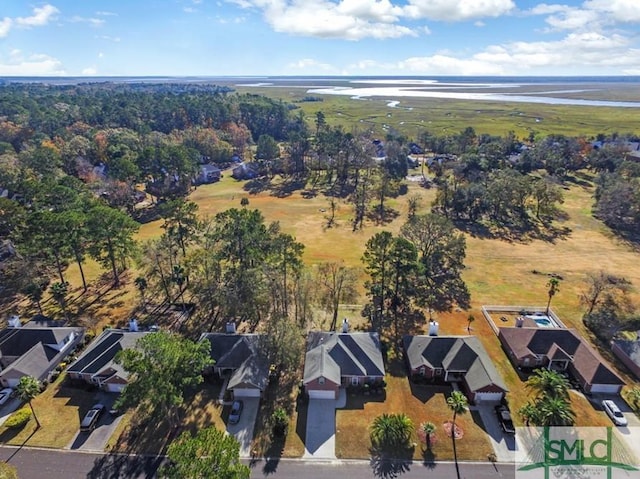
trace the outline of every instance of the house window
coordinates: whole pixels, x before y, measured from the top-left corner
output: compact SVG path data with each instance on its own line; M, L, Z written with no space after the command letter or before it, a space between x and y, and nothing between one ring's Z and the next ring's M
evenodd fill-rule
M351 384L354 385L358 385L359 383L359 378L357 377L352 377L351 380Z
M318 384L321 385L323 385L325 383L325 379L324 377L320 377L318 380Z
M425 376L426 370L424 366L423 366L419 368L419 373L421 376Z
M435 373L437 376L441 376L443 371L441 368L437 368L436 370L435 368Z
M528 366L530 361L528 357L526 358L524 358L523 364L524 366Z

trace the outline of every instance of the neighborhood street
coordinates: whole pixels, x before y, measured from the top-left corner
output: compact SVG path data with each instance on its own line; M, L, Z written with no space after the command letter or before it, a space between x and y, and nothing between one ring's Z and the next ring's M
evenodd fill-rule
M125 456L69 451L0 447L0 459L16 467L21 478L38 479L150 479L155 477L155 472L164 459L160 457ZM283 479L318 479L337 476L353 479L370 479L388 477L394 477L393 470L398 479L449 479L456 476L454 463L441 463L425 466L421 464L403 464L393 468L383 464L373 465L366 461L312 461L283 459L277 460L260 459L251 464L253 479L268 477ZM460 463L460 478L475 479L514 478L514 466L509 464L469 463ZM379 472L376 476L374 468Z

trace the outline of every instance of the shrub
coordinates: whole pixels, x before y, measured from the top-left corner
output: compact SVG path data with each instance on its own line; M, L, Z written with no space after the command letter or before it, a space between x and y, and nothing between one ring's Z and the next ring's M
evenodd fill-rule
M7 428L18 429L24 427L31 418L32 414L28 408L22 408L17 411L10 416L4 424Z
M273 430L273 434L277 437L281 437L285 435L288 425L289 418L286 411L282 408L278 408L272 413Z

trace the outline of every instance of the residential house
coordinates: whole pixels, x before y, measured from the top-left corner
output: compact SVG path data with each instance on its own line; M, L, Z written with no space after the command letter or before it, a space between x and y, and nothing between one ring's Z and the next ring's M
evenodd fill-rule
M261 335L255 334L220 333L206 333L201 336L201 340L208 340L211 344L211 357L215 362L210 371L222 378L228 379L227 389L233 392L234 398L245 397L260 397L268 385L269 373L269 364L260 347Z
M123 350L135 348L137 341L150 332L146 331L142 332L134 330L112 329L105 329L83 352L67 369L67 374L70 379L93 384L104 391L120 393L128 383L129 373L114 361L117 353Z
M403 341L405 359L412 378L422 378L438 381L458 383L470 402L500 402L508 390L501 376L496 369L483 346L477 338L472 336L404 336Z
M200 165L200 170L194 181L195 184L208 184L216 182L220 180L221 176L221 170L216 165L208 164Z
M385 375L384 363L378 334L374 332L327 332L311 331L308 336L303 379L304 387L310 398L325 399L336 399L340 388L344 386L372 385L382 383Z
M238 180L244 180L253 179L258 176L257 167L250 163L243 163L245 162L239 164L232 169L232 177Z
M84 329L79 327L41 327L27 323L23 327L18 321L12 323L14 327L9 327L0 331L0 382L3 387L15 388L23 376L31 376L41 381L47 380L49 375L77 345L84 338Z
M511 327L499 328L498 336L511 361L519 368L531 369L542 367L559 371L567 371L586 393L619 393L625 382L615 373L598 353L573 329L555 328Z
M628 340L616 339L611 342L612 351L640 381L640 338L633 340Z

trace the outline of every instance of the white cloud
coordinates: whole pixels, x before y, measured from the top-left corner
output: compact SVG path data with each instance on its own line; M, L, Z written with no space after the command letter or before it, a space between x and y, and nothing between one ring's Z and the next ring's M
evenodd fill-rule
M102 36L97 36L94 38L99 38L104 40L111 41L117 43L121 41L121 39L120 37L116 37L105 35L100 35Z
M405 8L407 14L414 18L428 18L433 20L456 21L461 21L479 18L492 17L497 17L511 12L515 7L513 0L409 0L409 4Z
M474 26L479 27L479 28L482 27L486 26L486 25L483 21L477 20L479 21L474 22Z
M614 33L607 35L595 32L571 32L560 40L543 42L513 42L489 46L472 55L463 55L448 51L442 51L432 55L411 57L391 63L383 63L372 60L364 60L348 65L347 70L352 74L373 74L470 75L481 75L550 74L550 72L562 72L573 71L577 74L617 73L630 74L640 74L640 49L633 48L629 39L619 34Z
M15 24L26 27L41 26L48 24L50 20L54 20L59 11L57 8L49 4L47 4L41 7L35 7L33 10L33 15L28 17L19 17L15 19Z
M83 69L81 73L82 75L87 76L95 76L97 73L97 71L95 67L88 67L84 69Z
M195 8L191 7L184 7L183 10L186 13L194 13L198 11Z
M588 0L584 3L584 7L593 10L610 14L612 18L618 22L624 23L631 22L640 22L640 3L636 0Z
M329 64L320 62L317 61L317 60L305 58L307 59L301 59L295 62L288 64L287 67L294 70L308 70L328 72L331 71L336 71L334 67Z
M77 15L70 18L70 22L75 23L86 23L92 26L97 27L102 25L106 22L105 21L104 19L96 18L82 17Z
M350 40L359 40L365 38L397 38L405 36L417 36L417 33L408 27L397 24L400 15L405 12L402 8L394 5L388 0L341 0L337 2L326 0L229 0L244 8L254 7L262 10L265 19L275 31L295 35L328 38L338 38Z
M8 17L6 17L1 20L0 21L0 38L3 38L7 36L10 30L13 23L12 19Z
M100 16L117 16L118 14L113 12L107 11L97 11L96 10L95 15Z
M55 58L44 55L33 55L28 58L24 58L18 50L13 50L7 62L0 58L0 76L63 76L67 74L64 69L61 62Z

